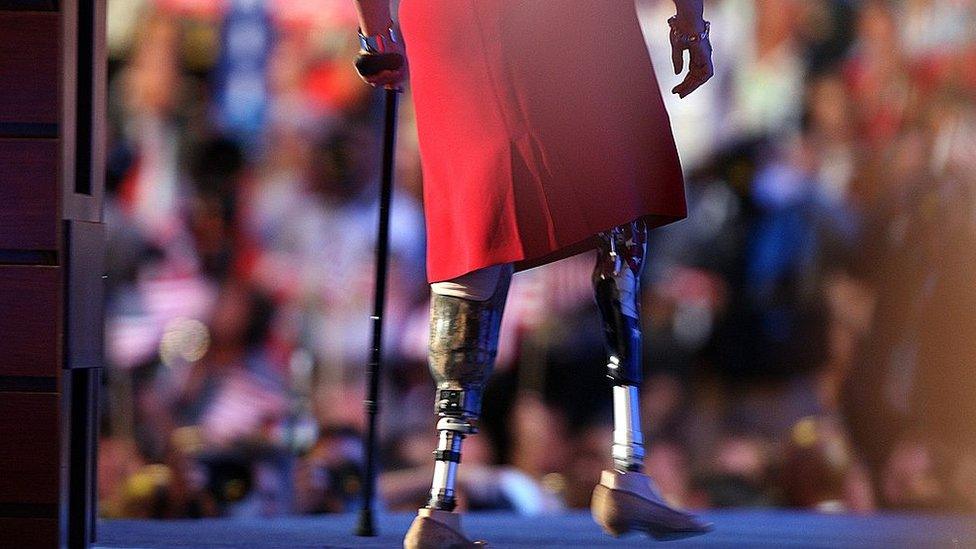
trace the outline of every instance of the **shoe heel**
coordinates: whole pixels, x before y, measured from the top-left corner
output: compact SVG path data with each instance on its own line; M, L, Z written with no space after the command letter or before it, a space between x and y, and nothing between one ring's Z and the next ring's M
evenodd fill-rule
M427 509L421 509L404 537L403 544L404 549L469 549L477 547L485 547L484 541L472 542L462 533L458 515L450 512Z
M594 519L602 528L606 532L612 536L619 537L631 531L631 524L626 512L618 498L619 492L610 489L601 484L596 486L593 492L591 503L591 513Z
M711 526L682 511L670 507L651 486L649 479L644 475L637 473L624 473L605 471L600 483L594 489L591 504L591 512L594 519L608 534L617 537L632 531L640 531L658 540L674 540L705 533L711 530Z

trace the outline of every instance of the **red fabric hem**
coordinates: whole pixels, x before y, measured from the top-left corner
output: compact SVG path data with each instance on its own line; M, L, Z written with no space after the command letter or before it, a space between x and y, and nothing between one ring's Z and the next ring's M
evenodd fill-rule
M491 258L478 264L464 266L461 271L455 273L451 272L434 273L428 269L428 282L432 283L450 280L479 269L501 264L514 263L514 272L519 272L534 268L579 254L595 248L598 243L597 233L637 219L643 219L650 230L659 227L687 218L686 212L679 214L644 214L628 220L605 227L582 239L568 244L559 246L545 253L527 256L523 253L517 254L513 257L505 257Z

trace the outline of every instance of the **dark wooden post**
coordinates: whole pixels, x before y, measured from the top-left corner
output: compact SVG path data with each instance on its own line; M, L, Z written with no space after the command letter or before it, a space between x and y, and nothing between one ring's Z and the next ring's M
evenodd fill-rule
M97 427L97 392L102 362L102 301L104 238L101 221L105 81L104 0L0 0L0 545L14 547L84 547L93 539L95 519L94 481Z

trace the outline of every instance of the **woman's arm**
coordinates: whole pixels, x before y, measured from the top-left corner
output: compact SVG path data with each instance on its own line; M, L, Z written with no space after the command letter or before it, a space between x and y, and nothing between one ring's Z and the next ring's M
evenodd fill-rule
M674 0L676 7L677 18L680 24L683 28L681 30L687 33L700 33L704 31L703 7L703 0Z
M355 0L359 17L360 31L367 36L379 35L385 33L391 20L390 5L389 0Z

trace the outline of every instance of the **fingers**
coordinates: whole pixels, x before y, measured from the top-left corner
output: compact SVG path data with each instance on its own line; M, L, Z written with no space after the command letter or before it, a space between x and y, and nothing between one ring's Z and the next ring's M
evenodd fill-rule
M672 89L672 93L677 94L682 99L694 91L710 79L712 75L711 69L706 67L692 67L683 81Z
M674 72L675 76L679 74L683 71L684 59L683 48L679 45L672 41L672 60Z
M710 79L713 76L714 72L710 54L710 47L707 43L698 47L690 49L690 56L689 71L684 80L672 89L672 93L678 94L680 98L684 98Z
M702 85L706 80L692 72L689 72L684 81L683 81L672 89L672 93L676 94L681 98L685 97Z
M672 89L672 93L678 94L681 99L685 97L697 89L711 78L712 72L709 66L704 67L699 66L691 68L683 81Z
M369 76L362 76L361 78L367 83L374 87L382 87L394 89L400 89L400 85L403 79L403 70L384 70Z

